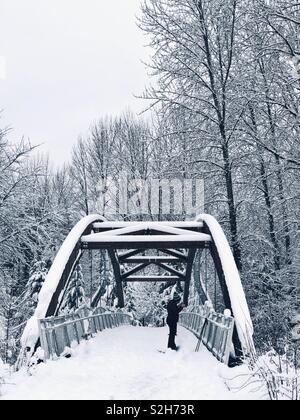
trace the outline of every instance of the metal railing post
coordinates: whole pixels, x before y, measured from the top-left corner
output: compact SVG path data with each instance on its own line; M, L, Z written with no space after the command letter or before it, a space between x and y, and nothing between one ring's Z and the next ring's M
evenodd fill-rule
M205 306L199 307L199 310L193 308L193 312L184 312L180 314L180 325L181 325L196 335L196 336L218 360L228 365L231 350L232 348L232 340L234 325L234 320L231 315L231 312L227 310L224 311L224 315L214 312L211 305L208 302ZM199 350L200 341L197 346Z

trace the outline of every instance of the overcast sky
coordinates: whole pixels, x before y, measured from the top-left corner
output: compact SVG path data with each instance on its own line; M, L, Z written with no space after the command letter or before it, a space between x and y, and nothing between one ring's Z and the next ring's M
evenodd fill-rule
M15 129L10 138L15 140L23 135L31 139L33 144L44 143L42 151L49 151L52 161L60 165L70 157L72 147L80 134L85 134L92 122L105 115L118 115L129 106L135 113L140 111L145 107L143 101L134 98L134 94L141 94L148 82L147 71L141 61L148 61L149 51L145 46L147 39L136 26L135 16L139 13L140 0L0 0L0 56L5 56L7 64L7 80L0 80L0 108L4 110L0 126L9 125Z

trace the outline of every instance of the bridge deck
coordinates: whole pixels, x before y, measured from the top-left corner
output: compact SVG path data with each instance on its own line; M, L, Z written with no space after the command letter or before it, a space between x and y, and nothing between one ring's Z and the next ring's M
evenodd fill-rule
M7 380L11 385L6 385L0 389L4 395L3 399L29 399L70 399L79 400L100 399L111 400L115 399L154 400L166 399L171 400L190 399L256 399L258 394L251 394L251 387L239 393L229 391L221 376L228 379L237 378L227 384L233 387L245 383L245 377L240 375L248 372L244 366L232 369L220 364L203 346L199 353L195 353L196 340L194 336L185 329L179 328L177 341L181 348L178 353L169 351L165 354L159 353L157 349L164 349L166 345L168 332L167 328L120 327L113 330L107 330L99 334L92 340L83 343L74 350L74 356L70 359L63 359L38 366L33 376L28 376L26 371L17 373Z

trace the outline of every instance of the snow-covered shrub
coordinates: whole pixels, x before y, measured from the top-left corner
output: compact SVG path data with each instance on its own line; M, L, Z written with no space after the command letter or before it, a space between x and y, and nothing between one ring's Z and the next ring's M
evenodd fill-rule
M300 352L300 342L291 342L285 347L283 347L284 351L279 353L273 349L262 355L258 355L253 352L245 358L244 363L248 365L250 374L245 375L244 382L239 389L249 387L255 386L255 389L260 392L263 398L271 400L300 400L300 377L299 360L298 356Z
M255 377L259 378L260 382L265 388L267 396L271 400L300 400L300 373L299 369L291 363L290 356L288 353L281 355L273 351L272 351L258 358L254 364Z

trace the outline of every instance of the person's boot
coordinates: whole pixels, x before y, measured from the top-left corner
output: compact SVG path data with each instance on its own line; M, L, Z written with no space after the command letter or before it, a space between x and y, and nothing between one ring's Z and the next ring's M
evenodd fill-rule
M175 343L176 342L172 343L171 349L175 351L177 351L177 347Z

